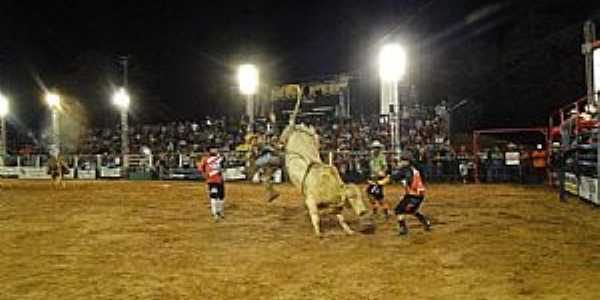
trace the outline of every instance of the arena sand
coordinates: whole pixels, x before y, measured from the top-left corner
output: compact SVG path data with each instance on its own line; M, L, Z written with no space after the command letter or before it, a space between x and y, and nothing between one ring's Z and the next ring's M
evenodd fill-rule
M409 219L410 235L405 238L396 237L396 222L380 220L375 235L344 236L332 217L322 221L326 237L320 240L314 236L298 194L289 185L277 186L282 196L272 204L264 203L262 187L243 183L228 183L226 194L226 220L216 224L209 219L203 183L187 182L122 182L118 181L70 182L65 190L52 190L47 182L1 180L0 196L0 299L600 299L600 209L575 199L566 204L559 204L556 193L546 188L502 185L432 185L423 211L433 219L433 232L424 232L415 219ZM400 195L400 188L388 186L385 194L394 205ZM356 221L348 210L351 226Z

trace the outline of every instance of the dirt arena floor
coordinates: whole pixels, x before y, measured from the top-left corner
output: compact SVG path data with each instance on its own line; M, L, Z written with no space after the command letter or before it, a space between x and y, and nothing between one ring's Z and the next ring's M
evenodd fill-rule
M243 183L227 184L226 221L214 224L208 215L203 183L187 182L69 182L65 190L53 191L46 182L1 180L0 201L0 299L600 299L600 209L574 199L566 204L559 203L555 193L547 188L500 185L432 185L424 212L432 217L433 230L425 233L415 219L409 219L410 233L408 237L397 237L395 222L379 220L375 235L344 236L332 217L322 221L326 237L319 239L314 236L298 194L289 185L277 186L283 195L271 205L262 201L262 187ZM385 195L395 204L400 188L388 186Z

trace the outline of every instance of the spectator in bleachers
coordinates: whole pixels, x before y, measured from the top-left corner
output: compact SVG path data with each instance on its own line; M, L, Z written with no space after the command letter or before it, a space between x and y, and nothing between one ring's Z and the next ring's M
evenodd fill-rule
M232 150L242 143L247 129L243 120L236 127L227 127L224 119L207 118L203 120L191 121L182 121L158 124L143 124L131 125L129 132L130 153L140 153L143 147L148 147L156 156L162 153L187 155L200 152L209 145L217 145L221 149ZM347 156L335 162L344 165L344 176L356 180L365 179L364 175L368 173L368 147L376 140L387 146L391 146L391 137L389 133L389 125L378 116L354 118L303 117L305 122L314 126L320 135L321 150L325 152L330 151L349 151ZM402 149L409 149L424 177L429 177L435 172L438 178L453 167L447 162L453 155L446 155L448 147L443 145L447 140L447 125L443 119L445 103L436 109L419 105L403 106L402 111ZM81 154L101 154L105 153L117 157L121 150L121 127L115 128L91 128L84 133L77 152ZM276 132L282 129L283 123L273 126L275 118L271 118L256 126L270 127ZM32 153L41 152L33 149Z
M456 155L458 155L456 157L458 161L458 170L460 181L465 184L466 184L468 179L469 173L469 163L471 159L469 154L465 145L462 145Z

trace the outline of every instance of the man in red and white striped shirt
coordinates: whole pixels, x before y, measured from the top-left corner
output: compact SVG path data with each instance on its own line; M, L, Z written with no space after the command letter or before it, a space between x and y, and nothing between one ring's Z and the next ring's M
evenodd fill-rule
M209 149L209 156L203 159L198 166L198 170L202 173L207 183L211 207L211 213L215 221L216 222L224 218L224 201L225 191L224 182L222 174L224 159L219 153L217 147L211 146Z

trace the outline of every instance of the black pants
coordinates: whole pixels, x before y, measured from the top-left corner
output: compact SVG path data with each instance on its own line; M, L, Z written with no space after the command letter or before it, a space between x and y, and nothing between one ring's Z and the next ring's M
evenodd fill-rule
M225 195L225 190L224 183L208 183L208 189L209 197L213 199L216 199L223 200Z
M367 193L371 201L376 201L381 202L384 198L384 192L383 187L382 185L374 184L369 184L367 188Z
M418 212L421 205L424 199L424 196L418 196L406 194L403 198L397 205L395 208L395 211L396 215L405 214L414 214Z

